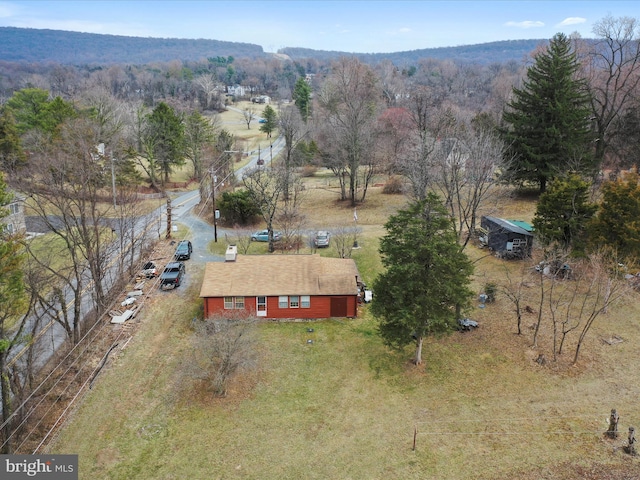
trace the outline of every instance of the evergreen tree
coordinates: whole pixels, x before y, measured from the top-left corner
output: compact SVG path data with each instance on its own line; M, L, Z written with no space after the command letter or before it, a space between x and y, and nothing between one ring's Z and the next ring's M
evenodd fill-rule
M185 147L184 126L180 118L170 106L163 102L160 102L152 113L147 116L147 128L145 132L145 143L151 146L159 169L163 176L163 183L169 181L169 176L173 171L174 167L184 165L184 151Z
M267 138L271 138L272 132L277 128L278 122L278 116L275 110L269 105L264 108L262 116L266 122L262 123L259 130L262 132L267 134Z
M18 130L14 118L10 109L3 107L0 111L0 169L6 172L13 172L17 168L24 165L26 161L26 156L23 150Z
M205 169L204 160L206 147L214 144L216 133L214 127L209 120L198 112L195 111L186 117L184 130L185 134L185 156L191 161L194 171L194 178L199 181L203 179L205 174L204 167Z
M430 192L425 199L411 204L391 217L385 225L387 233L381 240L380 251L386 271L378 276L373 285L374 294L371 312L380 320L379 331L385 343L393 347L400 348L412 342L416 344L415 364L422 363L422 346L424 337L452 331L456 326L460 309L468 305L472 293L469 287L473 266L458 244L452 221L439 198Z
M548 181L569 168L584 174L592 173L594 168L590 122L591 113L585 80L576 78L579 65L569 39L564 34L556 34L545 51L536 56L534 65L528 69L523 88L513 88L513 100L507 104L503 116L505 126L502 130L506 144L510 146L509 156L515 157L509 169L505 172L507 180L518 184L531 183L538 185L540 192L544 192Z
M556 243L564 250L571 248L576 254L584 251L587 225L597 210L597 206L588 201L589 189L589 183L583 180L577 175L571 175L565 178L558 178L553 181L546 192L540 196L533 222L537 236L545 245Z
M305 79L305 78L300 77L296 82L294 89L293 98L295 104L299 110L304 122L307 122L311 113L311 87Z
M602 191L602 200L599 206L598 213L589 226L589 244L594 250L603 247L607 247L614 250L622 258L638 260L640 256L640 178L636 172L626 174L623 178L613 181L608 181L603 184Z
M49 101L49 92L45 90L34 88L27 88L15 92L7 102L6 106L12 110L16 122L19 133L23 134L31 130L36 130L47 133L53 134L64 121L68 119L76 116L76 111L72 104L59 97Z

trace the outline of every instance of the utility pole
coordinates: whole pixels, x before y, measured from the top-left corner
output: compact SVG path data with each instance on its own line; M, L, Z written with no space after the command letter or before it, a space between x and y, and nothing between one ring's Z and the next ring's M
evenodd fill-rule
M214 241L216 244L218 240L217 231L217 215L216 206L215 193L217 181L217 177L212 170L212 194L213 214L214 236Z
M113 199L113 203L114 209L117 208L117 203L116 198L117 200L116 191L115 169L113 155L113 152L110 153L111 167L112 185Z
M167 217L167 222L166 239L171 239L172 220L171 205L171 198L167 196L167 205L166 209Z

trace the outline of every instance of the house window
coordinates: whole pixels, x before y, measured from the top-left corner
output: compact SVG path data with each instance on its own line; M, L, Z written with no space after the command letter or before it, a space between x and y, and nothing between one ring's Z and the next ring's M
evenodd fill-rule
M18 214L19 212L19 207L18 203L13 203L9 205L10 214L13 215Z
M233 309L234 307L234 297L224 297L224 309Z
M301 297L301 307L304 308L310 308L310 296L308 295L304 295L302 296Z
M291 295L289 304L290 308L299 308L300 304L299 303L299 297L297 296L292 296Z
M11 235L15 233L14 225L10 223L6 224L5 225L5 229L9 235L10 233Z
M235 301L235 309L244 309L245 307L244 297L234 297Z
M288 296L279 296L279 308L284 309L288 308Z

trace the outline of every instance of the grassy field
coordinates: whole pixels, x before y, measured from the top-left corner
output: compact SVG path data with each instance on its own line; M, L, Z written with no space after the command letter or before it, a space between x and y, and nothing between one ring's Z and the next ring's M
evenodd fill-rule
M524 335L516 336L512 305L504 298L470 314L482 324L478 330L429 340L423 353L424 365L417 368L408 362L412 352L392 352L383 346L365 305L358 319L314 322L311 334L306 323L264 324L259 327L259 367L235 379L226 398L214 398L207 390L187 381L181 373L189 352L190 320L201 311L198 290L200 272L190 270L195 286L148 306L136 320L141 323L136 337L113 356L110 365L50 446L49 452L80 454L80 479L295 479L306 478L329 479L573 479L640 478L640 463L622 451L628 425L640 425L638 404L637 342L640 329L637 301L633 300L601 317L589 335L580 364L570 368L567 357L543 367L534 362L538 352L550 346L549 322L544 324L538 349L531 348L531 329L535 315L524 316ZM403 203L401 196L388 197L374 187L367 203L358 209L362 248L353 253L367 282L381 267L376 251L383 220ZM308 190L309 221L331 227L331 219L352 217L351 208L338 203L334 192L321 181ZM473 247L468 251L476 261L476 289L503 276L505 265L514 271L520 268L519 262L505 263ZM616 408L621 416L619 440L604 439L610 408ZM526 202L514 202L504 216L527 216ZM613 346L601 341L615 335L625 340ZM535 287L528 294L534 302Z

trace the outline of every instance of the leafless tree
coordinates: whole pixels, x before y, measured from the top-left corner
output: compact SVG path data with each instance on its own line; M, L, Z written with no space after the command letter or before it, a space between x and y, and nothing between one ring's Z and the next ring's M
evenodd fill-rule
M512 276L506 267L504 270L506 281L499 287L502 292L513 305L515 309L517 324L517 334L522 335L522 317L523 307L522 303L523 299L523 289L527 281L527 279L531 270L528 265L523 262L518 276Z
M261 167L259 166L243 174L243 184L247 189L251 197L260 210L260 214L266 225L269 235L269 251L274 252L273 229L274 221L280 205L284 188L284 184L282 180L282 172L276 168L272 167Z
M284 237L280 245L284 250L298 252L303 243L303 231L306 225L306 217L301 210L301 206L304 196L305 190L301 178L297 175L290 175L287 180L290 184L284 187L290 192L288 199L283 201L276 218L279 229L281 229ZM285 182L284 177L281 181Z
M294 155L296 148L301 140L306 136L309 130L307 124L303 121L298 109L292 105L290 106L284 106L280 108L278 116L278 125L281 136L285 138L285 145L283 155L283 164L284 168L283 173L285 176L283 197L286 202L290 198L289 186L290 183L289 178L294 167L295 161Z
M251 244L251 231L245 229L235 228L229 233L225 233L225 237L228 245L236 245L240 253L245 254L247 253Z
M255 114L255 110L253 106L248 106L247 108L242 111L242 113L244 120L247 125L247 129L250 129L250 125L251 123L254 119Z
M454 124L454 119L449 110L440 107L441 99L435 95L429 87L419 87L414 90L406 101L405 105L410 114L411 120L411 131L408 143L403 155L398 157L396 169L406 177L411 188L407 193L410 198L420 200L425 199L433 180L436 161L435 157L438 147L438 138L449 137L449 131Z
M351 258L352 253L357 241L357 235L361 232L360 227L343 224L337 226L332 229L332 234L331 243L339 258Z
M124 129L127 118L127 107L124 103L113 96L107 89L96 86L82 93L82 99L83 103L92 110L92 116L98 128L97 135L101 143L105 144L106 150L114 150L118 148L117 144Z
M89 272L95 304L100 312L106 305L106 297L103 287L103 280L108 262L115 248L114 233L108 219L110 204L103 201L109 196L110 171L97 151L99 127L87 119L81 118L64 125L60 134L60 140L52 145L44 160L31 163L29 172L18 181L22 191L32 192L31 205L36 214L60 240L65 250L65 258L69 259L71 274L64 273L60 277L74 292L73 322L80 322L81 293L88 280L85 273ZM74 341L78 338L74 328Z
M613 141L620 132L616 131L616 120L620 118L632 99L637 96L638 87L640 83L640 25L637 19L630 17L615 18L609 15L594 24L593 31L597 38L584 62L590 93L597 139L595 147L597 161L601 163L605 160L607 152Z
M461 248L465 248L474 235L478 220L478 211L490 199L497 204L503 197L499 192L504 192L498 185L496 172L504 171L505 161L505 149L503 143L492 133L486 130L474 130L464 125L456 129L457 135L452 138L443 138L435 144L432 187L440 195L454 220L456 231Z
M257 320L254 316L241 316L233 313L228 315L216 315L201 321L195 321L193 325L194 330L191 340L192 348L190 357L183 363L188 377L208 382L213 389L214 396L226 396L229 382L237 372L251 368L256 364L257 356L256 351L257 341L255 332Z
M380 80L381 91L387 108L391 108L395 106L400 98L406 93L405 90L406 86L401 77L401 73L398 67L394 65L391 61L385 59L374 67Z
M584 277L589 280L581 297L581 303L579 311L581 327L574 354L573 364L578 362L580 352L586 337L595 322L609 307L622 301L629 292L629 284L623 279L618 274L611 266L619 263L612 263L612 257L601 252L595 252L588 256L587 263L589 270L589 275Z
M380 94L376 77L371 69L354 58L342 58L334 64L331 75L327 79L318 95L319 115L324 123L326 134L320 138L320 148L331 161L326 165L338 175L346 174L348 178L348 196L352 206L364 199L370 175L359 176L359 168L372 162L375 144L375 122L378 115Z
M215 80L211 74L203 74L198 76L194 79L194 83L199 86L202 90L205 96L205 101L203 107L206 110L212 108L212 101L214 97L217 93L217 84ZM214 107L215 108L219 107L216 104Z

